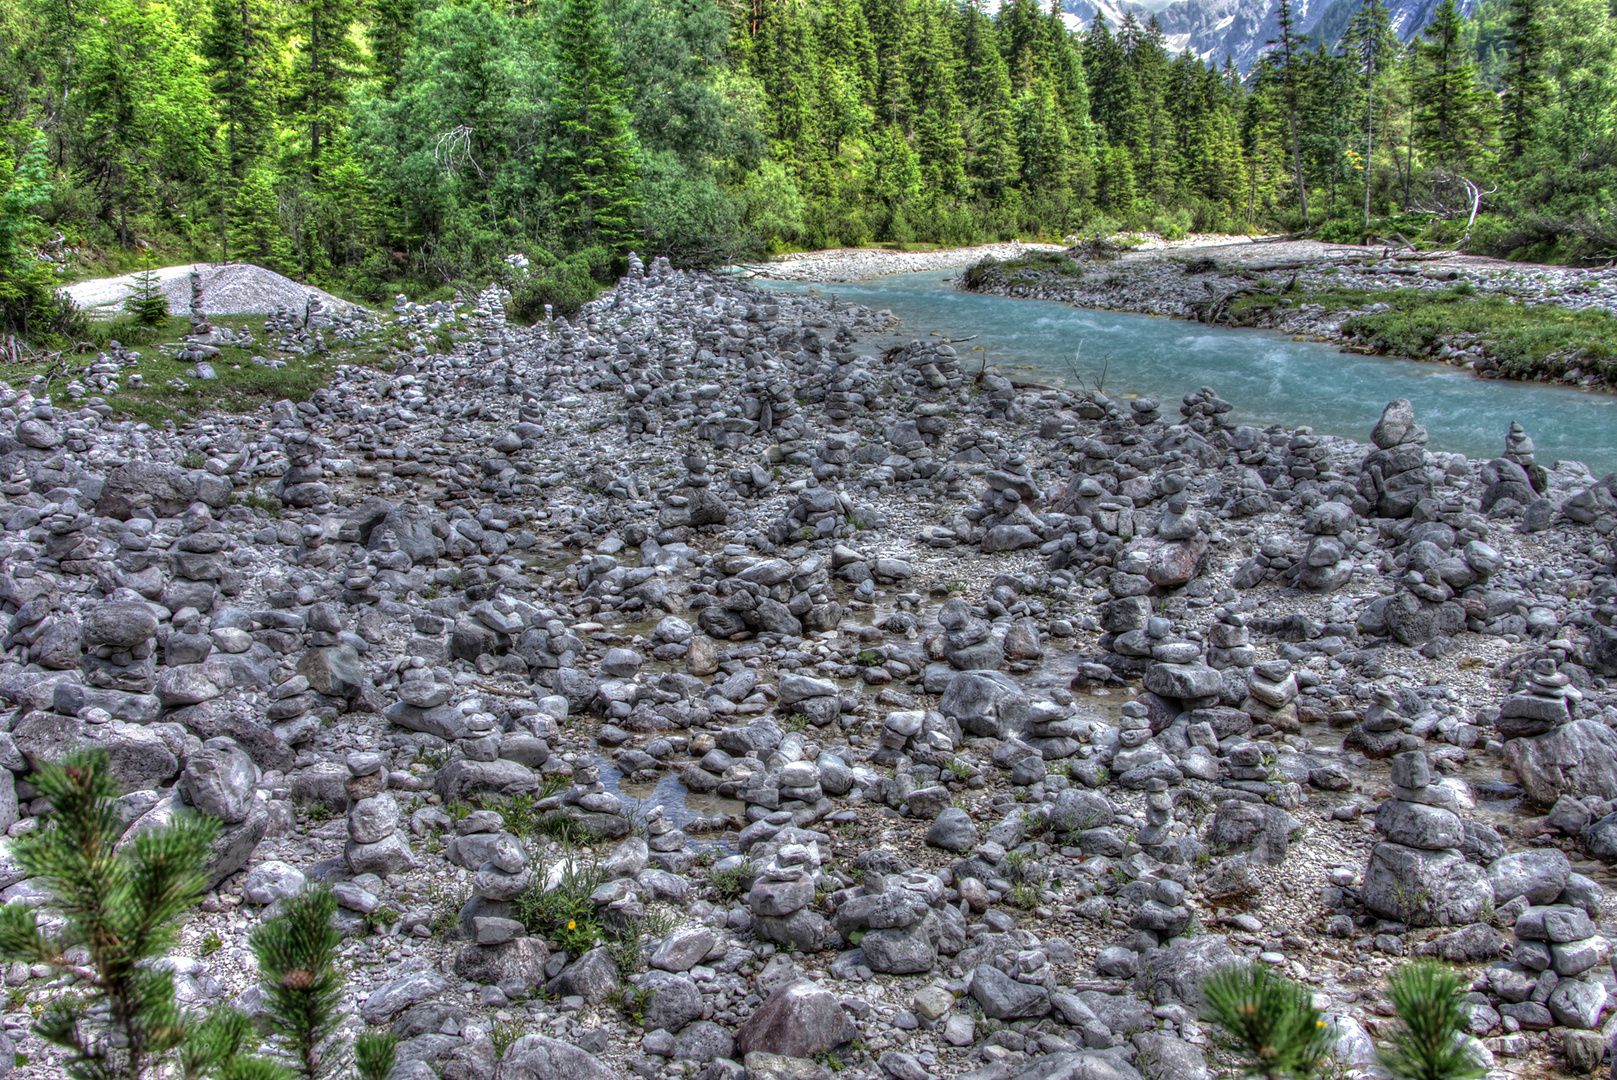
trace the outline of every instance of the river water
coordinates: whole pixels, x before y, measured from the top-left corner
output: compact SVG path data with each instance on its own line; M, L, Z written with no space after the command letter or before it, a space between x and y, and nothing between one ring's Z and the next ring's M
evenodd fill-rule
M901 321L903 339L940 334L951 339L976 338L956 345L964 364L973 365L984 357L1006 373L1053 384L1094 386L1104 367L1108 396L1153 396L1162 400L1164 417L1172 419L1182 395L1208 385L1233 404L1238 421L1264 426L1277 423L1366 441L1386 402L1407 397L1430 434L1430 448L1486 459L1500 455L1510 421L1519 421L1534 440L1541 464L1561 459L1582 461L1598 476L1617 469L1617 396L1535 384L1480 379L1448 365L1341 353L1332 345L1294 341L1274 331L1206 327L1193 322L957 291L951 282L959 270L888 275L862 282L820 285L759 279L766 288L797 293L815 292L891 312Z

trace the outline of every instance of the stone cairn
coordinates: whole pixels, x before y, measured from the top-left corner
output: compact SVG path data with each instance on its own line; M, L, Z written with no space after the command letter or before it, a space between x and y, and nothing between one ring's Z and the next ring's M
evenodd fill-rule
M1357 747L1372 759L1386 758L1397 752L1403 745L1403 737L1406 720L1399 698L1389 690L1378 688L1373 692L1372 703L1366 711L1364 719L1351 729L1345 741L1345 745Z
M1209 626L1207 636L1209 645L1208 664L1215 669L1242 668L1253 666L1257 659L1257 650L1251 645L1247 614L1222 607L1214 613L1217 621Z
M396 798L387 790L389 775L384 757L378 753L355 752L348 755L346 762L350 775L344 786L348 801L347 821L349 838L343 854L350 871L355 876L370 873L382 877L398 874L415 868L417 864L404 837L399 830L400 812Z
M1376 811L1375 826L1386 839L1374 845L1363 885L1363 902L1373 914L1413 926L1466 925L1477 921L1494 896L1485 870L1467 861L1460 849L1466 842L1466 824L1454 809L1454 795L1434 783L1429 759L1423 751L1407 751L1392 757L1392 796Z
M1508 1029L1544 1030L1558 1025L1569 1029L1565 1042L1569 1058L1577 1059L1581 1050L1599 1060L1604 1047L1598 1040L1592 1048L1581 1045L1598 1026L1609 993L1600 975L1611 957L1611 945L1594 924L1604 895L1600 885L1572 871L1560 850L1543 849L1516 853L1497 859L1488 869L1495 897L1500 900L1495 917L1503 924L1515 923L1512 959L1489 966L1480 981Z
M503 817L495 811L481 810L470 813L455 825L456 836L446 845L446 856L451 863L473 872L472 896L462 909L459 919L461 928L476 946L488 947L501 945L519 936L524 928L515 919L515 900L532 884L533 874L526 849L520 839L504 829Z
M1502 739L1537 736L1556 729L1577 718L1582 695L1567 674L1558 671L1556 662L1548 657L1533 662L1525 673L1523 684L1502 703L1496 726Z
M794 945L805 952L823 949L829 928L823 915L808 909L815 897L819 855L816 844L788 844L779 847L770 859L759 868L748 895L754 933L759 939L784 945Z
M1361 467L1359 492L1379 517L1399 519L1409 517L1421 500L1431 495L1435 478L1425 448L1428 436L1424 427L1416 423L1412 405L1407 399L1396 399L1387 405L1371 436L1376 449L1366 456Z
M1295 569L1297 587L1316 592L1330 592L1342 587L1351 579L1354 567L1351 555L1352 545L1356 542L1355 529L1358 520L1351 507L1341 502L1332 501L1320 504L1309 511L1304 522L1304 531L1313 535Z

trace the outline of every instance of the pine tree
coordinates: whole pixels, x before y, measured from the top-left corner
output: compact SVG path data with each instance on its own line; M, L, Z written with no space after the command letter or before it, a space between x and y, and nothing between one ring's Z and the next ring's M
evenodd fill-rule
M163 326L170 315L167 297L160 287L160 281L155 272L148 268L134 275L134 289L123 303L123 307L140 325L153 328Z
M1547 46L1545 27L1547 0L1507 0L1506 41L1507 53L1502 100L1505 141L1511 157L1520 157L1534 137L1538 113L1548 89L1548 81L1545 75L1545 54Z
M1479 84L1475 63L1462 41L1463 23L1455 0L1443 0L1423 34L1424 41L1417 43L1413 87L1417 143L1435 164L1462 169L1468 167L1485 149L1492 137L1493 121L1492 98Z
M1342 44L1344 52L1357 64L1362 82L1365 156L1363 166L1364 188L1364 228L1370 229L1372 188L1376 134L1375 122L1378 82L1383 71L1397 54L1397 42L1391 31L1389 15L1381 0L1362 0L1360 8L1350 21L1344 33Z
M1128 55L1119 39L1113 36L1103 14L1097 13L1086 35L1083 48L1083 59L1092 117L1107 142L1112 145L1136 145L1139 140L1135 129L1138 121L1138 89Z
M24 871L52 892L52 907L66 923L49 937L36 925L35 908L20 904L0 906L0 953L6 960L48 964L76 975L79 981L74 993L55 997L35 1025L40 1036L69 1052L67 1074L77 1080L137 1080L153 1074L186 1039L191 1022L175 1001L172 973L153 962L175 944L178 920L201 899L206 887L205 869L218 823L197 813L180 816L165 828L144 831L116 851L127 827L117 804L120 792L103 752L74 752L61 763L40 765L30 779L52 808L48 826L15 839L11 852ZM83 963L69 958L69 951L84 953Z
M202 34L200 53L205 60L218 113L225 132L225 165L229 176L239 181L260 158L271 139L279 89L279 43L275 28L275 14L263 0L213 0L210 19Z
M279 201L274 188L274 177L268 168L257 168L249 172L239 185L229 207L229 247L235 259L272 269L288 269L292 261L291 250L280 215Z
M587 242L625 251L630 242L637 203L633 191L637 170L635 145L624 102L622 78L600 10L599 0L564 0L557 30L558 89L554 104L557 135L552 157L561 182L563 209L569 213Z
M250 936L250 946L258 962L261 986L274 1030L305 1080L315 1080L322 1073L320 1047L339 1019L338 1010L344 983L334 963L341 936L332 923L337 901L329 889L312 889L285 901L282 913L261 923Z
M1285 111L1288 141L1293 173L1300 206L1306 224L1309 220L1309 208L1306 183L1304 177L1299 132L1299 114L1302 102L1306 39L1296 32L1291 0L1279 0L1276 15L1279 37L1267 40L1267 44L1276 46L1266 70L1273 78Z
M1020 175L1021 162L1017 144L1015 109L1008 69L993 37L993 28L986 18L976 14L982 25L980 31L987 44L981 53L981 67L976 69L978 77L966 81L976 86L980 101L973 158L971 168L980 191L996 204L1001 202Z
M352 32L360 13L358 0L301 0L295 32L299 38L299 53L294 76L294 104L308 133L306 157L309 174L317 176L323 166L327 140L347 127L348 92L361 74L362 58Z
M391 96L394 90L407 53L414 40L414 19L421 6L420 0L372 0L370 7L371 14L366 33L370 50L371 68L386 95Z
M936 11L929 5L924 5L916 26L909 83L918 157L926 188L940 199L953 200L963 193L965 177L965 144L961 124L961 108L953 77L953 62L947 36Z

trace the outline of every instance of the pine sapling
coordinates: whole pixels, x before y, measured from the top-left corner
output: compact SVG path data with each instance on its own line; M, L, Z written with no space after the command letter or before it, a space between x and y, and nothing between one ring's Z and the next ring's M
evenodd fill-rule
M251 1018L236 1008L225 1007L210 1010L205 1019L194 1025L180 1053L180 1075L183 1080L293 1080L293 1074L279 1063L253 1053L259 1045L259 1036Z
M355 1038L354 1051L358 1080L384 1080L393 1069L397 1036L391 1032L363 1032Z
M1240 1060L1245 1076L1276 1080L1288 1077L1302 1080L1319 1070L1329 1046L1329 1030L1321 1013L1313 1007L1309 993L1298 984L1273 974L1263 965L1234 965L1214 973L1203 983L1204 1016L1220 1029L1225 1047Z
M160 279L148 268L135 276L135 289L124 301L124 307L140 325L153 328L162 326L170 315L167 298L160 288Z
M334 961L342 937L332 923L337 901L329 889L319 887L287 900L282 913L260 924L250 937L250 945L259 963L262 987L270 1014L272 1028L293 1060L296 1072L308 1080L317 1080L322 1066L322 1045L337 1023L342 983Z
M1465 1038L1468 1026L1461 996L1461 982L1456 976L1429 962L1405 964L1390 980L1388 991L1401 1022L1389 1049L1380 1053L1380 1062L1396 1080L1471 1080L1485 1072L1471 1056Z
M199 815L183 816L164 828L145 831L117 850L126 828L114 805L120 793L103 752L75 752L62 763L43 765L32 780L52 809L49 825L15 840L12 851L24 871L41 882L52 894L51 906L66 920L61 930L51 937L39 931L32 908L16 903L0 907L0 958L10 961L43 962L77 976L82 991L58 997L37 1021L36 1030L44 1039L69 1051L67 1074L77 1080L138 1080L152 1073L186 1039L191 1020L175 1002L172 973L155 964L175 941L177 921L205 894L205 868L218 824Z

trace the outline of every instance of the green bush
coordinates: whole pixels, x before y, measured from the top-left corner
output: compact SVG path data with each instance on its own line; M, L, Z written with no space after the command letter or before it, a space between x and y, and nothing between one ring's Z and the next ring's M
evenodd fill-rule
M612 276L614 257L608 249L597 246L584 249L559 260L542 250L533 261L538 264L512 289L511 308L519 318L531 322L543 318L545 304L551 304L555 316L571 316L596 296Z

